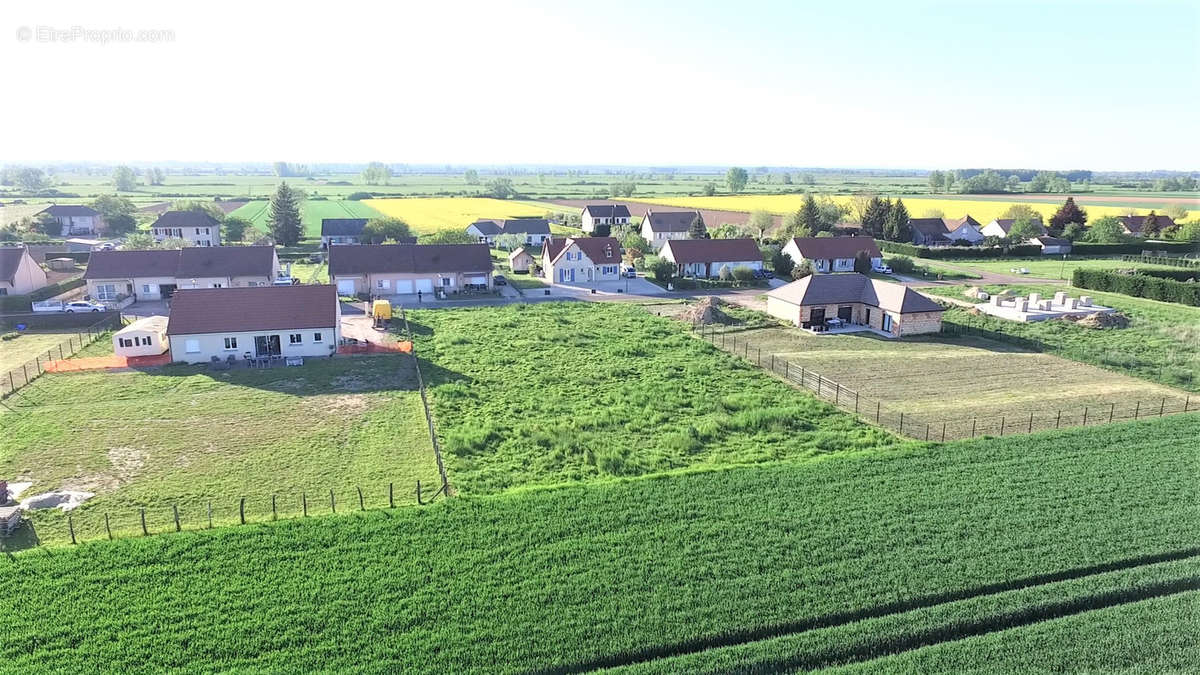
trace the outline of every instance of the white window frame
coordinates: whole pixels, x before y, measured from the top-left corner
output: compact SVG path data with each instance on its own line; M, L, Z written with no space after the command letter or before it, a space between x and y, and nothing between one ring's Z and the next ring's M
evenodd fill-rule
M289 335L289 346L302 345L303 343L302 333L294 333Z
M315 332L313 335L313 343L323 343L323 333L319 332Z
M195 339L186 339L185 342L185 353L200 353L200 345L199 340Z
M224 349L227 351L235 351L238 349L237 338L236 336L225 336L224 339Z

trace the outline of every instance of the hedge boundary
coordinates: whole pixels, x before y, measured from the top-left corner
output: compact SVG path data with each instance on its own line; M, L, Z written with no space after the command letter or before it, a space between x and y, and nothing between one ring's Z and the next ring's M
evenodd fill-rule
M1104 292L1112 292L1137 297L1200 307L1200 283L1192 283L1140 273L1134 274L1120 274L1109 270L1097 269L1075 268L1072 278L1072 286Z
M1042 255L1041 247L1029 245L1003 247L932 247L918 246L905 243L876 240L881 252L931 259L967 259L1013 257L1038 257Z
M20 295L0 296L0 312L30 311L32 302L48 299L67 291L82 287L86 282L81 275L80 277L49 285L26 295Z

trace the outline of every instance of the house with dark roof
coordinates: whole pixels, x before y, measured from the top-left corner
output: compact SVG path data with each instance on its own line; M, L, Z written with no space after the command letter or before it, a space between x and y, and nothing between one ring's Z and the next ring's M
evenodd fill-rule
M1061 255L1070 253L1073 247L1072 241L1068 240L1044 235L1032 238L1025 243L1033 245L1040 247L1042 255Z
M958 218L935 217L923 218L910 218L908 222L911 234L911 241L914 245L925 246L947 246L965 241L969 245L979 244L984 238L985 234L977 220L968 214Z
M604 281L614 281L620 279L621 257L622 250L619 242L614 237L580 237L558 238L553 237L547 240L542 250L541 265L545 279L553 284L586 283Z
M657 250L662 248L668 240L687 239L689 230L694 219L701 216L699 211L660 211L651 209L647 211L642 220L640 231L641 236Z
M853 272L855 259L861 251L869 256L873 268L882 265L882 255L874 239L870 237L806 237L790 239L782 248L782 253L791 258L794 264L798 265L807 260L815 273L845 272Z
M368 220L367 218L329 218L321 220L321 248L327 248L332 245L351 245L361 243L361 237Z
M44 269L34 260L26 246L0 246L0 296L13 295L27 295L32 292L48 285L48 278Z
M177 250L129 250L95 251L90 256L84 277L90 297L97 300L118 301L130 297L140 301L170 298L179 289L271 286L279 276L279 262L273 246L216 246L211 247L189 247Z
M175 293L171 306L166 331L173 362L198 363L268 357L327 357L335 354L340 337L340 307L336 290L331 284L184 289Z
M60 236L93 235L101 233L105 228L101 214L87 205L52 205L40 211L34 215L48 214L56 220L61 229Z
M874 280L857 273L832 275L811 275L767 292L767 313L804 328L819 331L825 330L831 323L847 329L868 329L888 337L940 332L944 308L928 298L905 286L896 283Z
M1174 227L1175 223L1173 219L1166 215L1157 214L1153 223L1149 222L1149 214L1140 216L1134 215L1118 216L1119 220L1125 233L1133 236L1144 237L1157 235L1165 229Z
M150 227L150 232L155 241L161 241L167 238L179 238L189 242L192 246L201 247L219 246L221 242L220 237L220 223L207 212L199 210L168 210L161 214Z
M631 219L631 215L627 206L623 204L590 204L583 207L581 214L581 229L586 233L591 233L595 231L597 226L628 225Z
M727 267L731 273L734 268L744 267L754 270L762 270L763 264L760 250L755 240L748 238L735 238L733 239L686 239L668 240L659 253L660 257L675 264L677 275L705 278L714 278L719 276L722 269Z
M1013 225L1017 222L1017 219L1006 218L1008 219L994 219L982 228L982 233L986 236L1001 238L1007 238ZM1047 234L1046 228L1039 222L1035 222L1034 225L1039 237Z
M380 296L419 294L454 294L466 290L486 290L492 288L493 264L489 247L484 244L449 244L427 245L388 244L384 245L334 245L329 248L329 275L339 294L347 296L367 295Z
M492 246L498 236L508 234L524 236L524 244L530 246L540 246L551 236L549 222L544 218L518 218L520 219L479 220L468 226L466 231L470 234L477 237L479 242Z

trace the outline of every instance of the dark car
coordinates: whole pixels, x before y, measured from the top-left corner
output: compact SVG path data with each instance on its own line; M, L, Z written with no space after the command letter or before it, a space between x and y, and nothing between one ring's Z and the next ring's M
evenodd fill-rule
M499 286L504 286L508 285L507 279L502 275L497 275L493 277L494 285Z

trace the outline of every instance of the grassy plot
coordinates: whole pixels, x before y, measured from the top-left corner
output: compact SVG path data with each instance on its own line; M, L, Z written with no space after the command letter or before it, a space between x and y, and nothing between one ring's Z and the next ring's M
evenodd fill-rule
M1196 439L1200 416L1193 415L1032 436L830 456L819 461L793 462L447 500L430 507L125 540L0 560L16 573L0 574L0 595L18 603L0 640L0 659L14 670L174 669L202 663L209 669L344 670L367 663L381 670L475 672L575 671L637 663L894 616L884 627L906 642L946 623L986 616L971 612L1033 609L1060 598L1089 604L1096 594L1191 578L1200 526ZM860 640L834 631L819 646L853 650ZM985 603L941 610L936 607L965 601ZM1035 586L1034 595L1006 595Z
M451 482L464 492L495 492L511 487L644 474L679 469L735 465L895 445L896 439L780 382L692 337L680 323L648 314L639 308L610 303L546 303L467 309L411 311L409 317L417 334L416 352L432 366L425 376L431 389L435 420L447 459Z
M51 357L57 359L59 355L59 346L64 345L71 339L78 346L80 333L74 332L59 333L22 331L17 338L0 341L0 378L13 369L20 369L22 365L40 357L43 361L47 359L47 352L51 351ZM63 355L69 355L69 350L65 345ZM88 338L84 332L84 339Z
M1069 258L1065 260L1060 256L1046 256L1038 258L1019 258L999 260L960 260L946 261L918 258L914 260L920 264L939 265L944 266L949 265L953 268L976 272L988 272L1004 274L1020 274L1022 269L1027 270L1029 276L1045 279L1056 279L1069 280L1075 268L1098 269L1179 269L1137 262L1124 262L1117 258Z
M151 529L173 529L172 505L179 505L185 527L207 525L207 505L211 499L217 523L236 519L239 497L247 497L250 514L270 513L270 497L277 494L281 513L299 512L302 491L328 511L328 491L333 488L341 500L357 502L355 488L361 486L376 505L386 500L387 483L396 482L399 502L412 503L416 479L435 483L437 473L409 358L380 356L329 360L311 359L301 368L210 372L203 368L174 366L147 372L88 372L45 375L7 401L9 409L0 410L0 477L34 482L29 494L62 489L80 490L97 494L74 512L76 532L83 537L104 536L103 513L109 512L114 531L139 531L138 509L145 506ZM34 516L37 530L44 541L62 541L67 534L61 513L41 511Z
M511 201L488 198L411 198L407 199L370 199L363 203L385 214L403 219L418 233L422 234L444 230L463 230L474 221L481 219L507 219L523 217L544 217L551 208L518 201Z
M346 218L376 218L382 215L364 201L334 200L305 200L301 207L301 217L303 224L303 237L313 239L320 238L321 219ZM245 218L263 232L269 231L268 219L270 214L269 201L251 201L229 214Z
M950 340L937 338L890 340L868 334L814 335L792 328L768 328L740 333L736 339L749 341L752 357L756 347L785 359L795 368L803 367L871 399L881 401L884 408L911 416L914 423L929 423L936 432L943 421L950 423L949 438L970 434L959 432L977 418L976 433L998 433L1002 415L1007 417L1007 431L1025 430L1029 414L1035 414L1034 428L1053 427L1057 411L1064 410L1063 424L1079 424L1085 407L1092 407L1092 424L1101 408L1107 414L1110 402L1120 404L1115 416L1125 415L1127 406L1140 399L1144 412L1157 411L1163 396L1168 398L1174 411L1182 407L1187 393L1130 376L985 339L969 338Z
M944 315L947 322L974 326L990 331L1038 340L1049 346L1056 353L1068 358L1195 392L1200 391L1200 308L1131 297L1126 295L1070 289L1072 295L1086 294L1092 296L1097 304L1115 308L1131 319L1129 327L1121 329L1089 329L1067 321L1057 320L1029 323L1010 321L985 315L975 315L962 308L951 309ZM1062 288L1043 285L1012 285L1008 286L983 286L992 293L1008 288L1021 295L1038 291L1046 298ZM927 293L963 300L965 286L943 286L924 289Z

